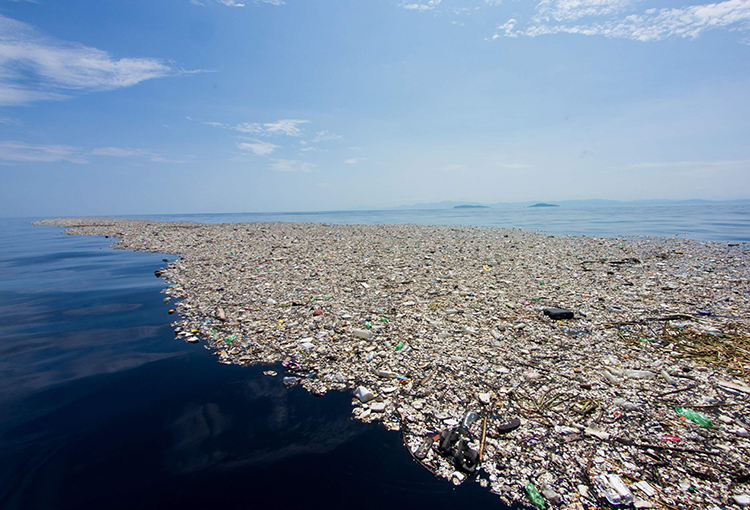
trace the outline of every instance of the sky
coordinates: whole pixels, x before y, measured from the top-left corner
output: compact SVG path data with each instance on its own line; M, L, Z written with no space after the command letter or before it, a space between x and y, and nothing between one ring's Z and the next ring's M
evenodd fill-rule
M750 0L703 2L696 0L255 0L0 0L0 216L49 216L306 211L382 208L447 200L483 203L585 199L750 199Z

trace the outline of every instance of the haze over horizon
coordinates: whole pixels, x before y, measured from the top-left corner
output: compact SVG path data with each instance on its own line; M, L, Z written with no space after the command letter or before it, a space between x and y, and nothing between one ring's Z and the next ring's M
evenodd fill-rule
M0 187L4 190L0 216L48 216L345 210L448 201L483 203L599 199L628 200L750 199L750 1L642 0L371 0L367 1L231 0L96 1L0 0Z

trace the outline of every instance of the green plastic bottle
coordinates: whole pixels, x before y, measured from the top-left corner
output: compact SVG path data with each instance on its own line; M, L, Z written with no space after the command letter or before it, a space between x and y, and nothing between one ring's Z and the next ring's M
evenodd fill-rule
M396 346L395 350L398 351L399 351L403 348L404 344L404 342L403 341L399 341Z
M544 499L532 482L530 482L525 486L525 490L529 499L533 505L540 510L545 510L546 506Z
M710 418L700 413L687 409L679 407L675 407L675 411L680 415L694 422L700 426L708 428L713 428L713 423Z

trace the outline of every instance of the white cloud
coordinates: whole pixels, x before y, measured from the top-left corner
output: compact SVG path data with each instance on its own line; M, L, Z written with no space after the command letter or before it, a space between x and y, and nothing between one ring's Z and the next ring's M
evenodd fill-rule
M47 162L68 161L73 163L84 164L89 163L79 148L65 145L34 145L13 141L0 142L0 161L13 162Z
M204 124L214 127L229 129L246 134L255 134L263 136L277 135L300 136L304 133L300 125L309 123L312 121L299 119L283 119L277 121L268 123L246 122L232 126L218 122L206 121Z
M203 123L203 124L208 125L214 127L228 128L230 127L226 125L218 122L214 122L208 121ZM193 120L189 118L188 116L188 120Z
M263 126L259 123L246 123L239 124L231 127L217 123L213 123L213 124L240 132L245 133L263 133Z
M621 12L630 6L634 0L543 0L537 4L537 14L534 18L535 21L548 20L553 19L557 21L573 21L586 16L599 16L608 15Z
M344 138L340 135L338 135L330 133L326 130L318 132L314 138L309 142L316 143L327 141L338 140Z
M172 163L179 164L186 163L194 158L194 156L186 156L178 159L168 158L158 154L153 153L149 153L149 157L150 161L154 162L165 163Z
M48 163L62 161L67 161L79 164L89 164L88 156L125 158L138 157L146 157L152 162L175 163L185 163L193 156L185 156L178 159L167 158L162 155L149 150L111 147L97 148L87 151L78 147L63 145L37 145L14 141L0 142L0 162L27 162Z
M727 167L743 165L747 165L750 161L744 160L719 160L717 161L686 161L664 162L647 162L623 166L618 168L639 170L644 169L673 168L715 167Z
M93 149L90 154L96 156L124 157L129 157L138 156L146 154L150 154L148 152L140 149L121 148L111 147L104 148Z
M518 22L516 20L511 18L505 24L497 26L496 33L492 36L492 40L496 39L502 36L515 38L518 37L518 33L514 31L515 26Z
M462 164L450 164L441 168L442 171L447 172L451 172L464 170L466 169L466 165Z
M265 156L270 154L276 149L280 147L280 146L271 143L258 140L253 140L250 142L242 142L237 144L239 149L245 151L250 151L256 155Z
M29 25L0 15L0 105L23 105L38 101L66 99L73 92L105 91L131 86L145 80L183 73L162 60L149 58L114 58L104 51L79 44L55 39L41 35Z
M518 169L529 168L530 166L525 164L513 163L496 163L496 166L498 166L502 168L511 169Z
M646 9L641 13L629 13L623 12L634 6L630 0L542 0L537 6L537 14L533 17L529 26L515 30L516 20L512 19L498 27L492 39L522 35L533 37L561 33L604 36L610 38L621 38L645 42L662 40L672 37L695 38L705 31L719 29L750 31L750 0L728 0L721 2L675 8ZM583 18L587 18L587 22L575 24L566 24Z
M404 2L398 5L404 8L410 10L414 10L422 12L435 9L441 2L441 0L430 0L426 2L412 3L406 3Z
M143 156L148 157L150 161L154 162L171 163L183 163L192 158L192 156L188 156L177 159L168 158L162 155L149 150L128 148L108 147L92 149L87 155L106 157L115 157L120 158L139 157Z
M230 7L245 7L247 4L244 2L240 2L236 0L212 0L217 3ZM285 2L282 0L254 0L255 4L263 3L268 4L279 6L280 5L285 5ZM190 0L190 3L194 5L205 6L205 3L198 0ZM26 0L31 1L33 0Z
M282 134L290 136L300 136L303 131L299 126L301 124L311 123L309 120L290 119L286 119L264 124L263 127L265 133L274 134Z
M344 161L345 164L355 164L366 159L367 158L349 158Z
M272 163L271 167L274 171L287 172L311 172L316 165L311 163L298 161L296 160L279 159Z

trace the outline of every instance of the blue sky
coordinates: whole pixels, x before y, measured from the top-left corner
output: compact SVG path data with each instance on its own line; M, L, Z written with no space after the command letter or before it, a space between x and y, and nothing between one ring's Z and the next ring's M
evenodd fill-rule
M305 0L162 0L156 1L0 0L0 216L21 216L330 210L456 200L490 203L530 200L692 198L723 199L750 198L750 0L731 0L708 3L686 0Z

